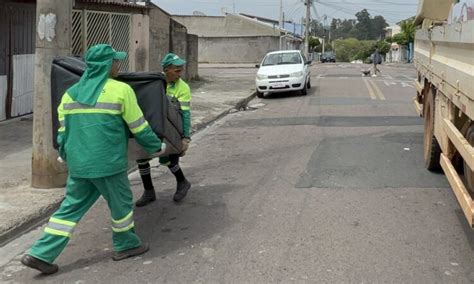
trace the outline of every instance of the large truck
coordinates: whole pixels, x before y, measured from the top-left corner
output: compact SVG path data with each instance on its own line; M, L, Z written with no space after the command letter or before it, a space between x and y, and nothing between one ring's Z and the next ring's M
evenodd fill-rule
M415 106L420 115L424 120L424 159L426 168L432 171L443 170L469 224L473 229L474 225L474 116L474 2L470 0L420 0L415 21L417 28L415 38L414 63L418 73L416 83L417 95L414 99Z

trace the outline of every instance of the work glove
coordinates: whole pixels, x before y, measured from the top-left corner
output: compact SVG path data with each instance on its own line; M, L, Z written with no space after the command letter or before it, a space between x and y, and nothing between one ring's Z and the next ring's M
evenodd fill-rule
M155 154L159 157L160 156L164 156L164 155L166 152L167 147L166 143L162 142L161 147L161 149Z
M182 147L180 156L182 157L185 156L187 149L188 151L189 145L191 140L188 138L184 138L182 141Z
M66 162L65 155L64 151L59 150L58 153L57 161L62 164L65 164Z

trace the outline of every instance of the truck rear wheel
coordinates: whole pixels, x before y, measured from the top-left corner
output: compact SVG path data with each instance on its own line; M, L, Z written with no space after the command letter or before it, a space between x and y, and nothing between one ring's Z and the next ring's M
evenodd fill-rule
M464 161L463 160L464 175L466 182L466 187L471 194L472 196L474 193L474 172L469 168L468 164ZM470 144L470 145L474 145L474 125L471 125L468 130L465 137Z
M440 171L440 158L441 150L437 140L434 134L435 108L435 104L433 91L430 87L430 89L425 96L424 107L423 105L424 127L424 159L426 168L431 171Z

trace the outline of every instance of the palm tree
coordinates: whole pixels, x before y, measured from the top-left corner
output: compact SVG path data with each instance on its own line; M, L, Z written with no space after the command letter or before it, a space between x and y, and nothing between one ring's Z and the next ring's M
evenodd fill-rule
M392 41L397 43L397 44L406 46L410 43L414 42L415 33L416 31L416 27L414 23L413 18L409 18L398 23L401 28L401 33L397 34L393 36Z

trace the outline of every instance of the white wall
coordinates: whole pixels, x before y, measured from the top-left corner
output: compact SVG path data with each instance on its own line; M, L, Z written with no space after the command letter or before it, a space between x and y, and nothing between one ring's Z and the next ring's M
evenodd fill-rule
M4 76L0 76L0 121L5 120L6 118L6 114L5 110L6 106L7 86L7 77L6 75Z
M263 36L261 37L200 37L198 50L199 54L198 59L200 63L259 63L263 58L265 54L271 51L279 50L279 37L269 36Z
M11 116L14 117L23 115L28 114L33 112L34 81L34 74L35 54L25 54L21 55L13 55L13 84L12 105Z
M266 36L270 35L277 36L281 35L279 29L252 19L238 15L229 14L225 17L201 16L173 16L174 19L186 26L188 33L197 35L200 37L212 37L235 36Z

